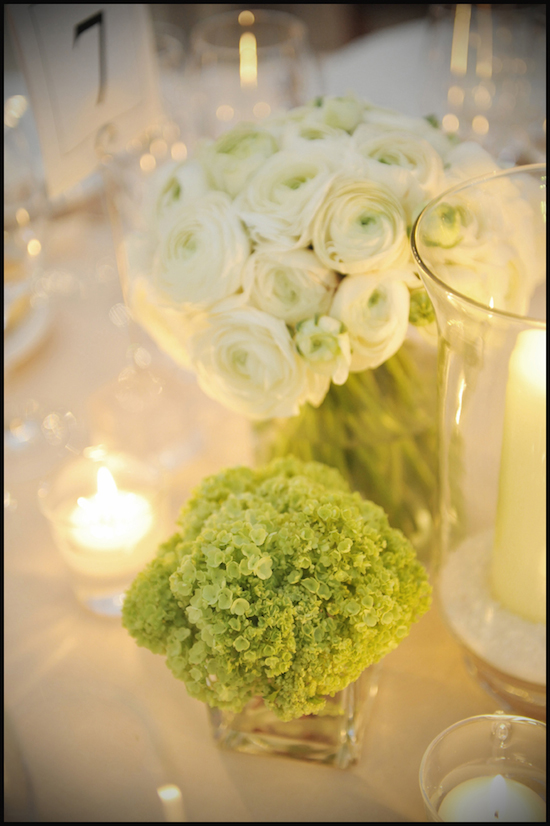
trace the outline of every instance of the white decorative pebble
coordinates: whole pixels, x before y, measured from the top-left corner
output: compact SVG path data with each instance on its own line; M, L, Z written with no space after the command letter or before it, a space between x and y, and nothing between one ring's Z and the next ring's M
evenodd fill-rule
M539 685L546 685L546 624L530 622L510 612L491 596L489 581L489 571L493 542L493 532L489 531L470 538L449 555L439 574L439 595L442 608L453 631L466 647L491 666L511 676Z

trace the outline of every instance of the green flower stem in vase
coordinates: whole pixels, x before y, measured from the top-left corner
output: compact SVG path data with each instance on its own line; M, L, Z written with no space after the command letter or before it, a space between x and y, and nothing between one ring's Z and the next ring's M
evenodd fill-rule
M401 529L410 540L422 561L429 562L435 515L437 462L436 401L436 348L408 339L396 354L378 368L351 374L344 385L332 385L319 408L306 403L298 416L261 423L255 427L257 461L264 462L274 457L292 454L303 460L319 461L337 468L352 488L382 507L387 512L391 526Z

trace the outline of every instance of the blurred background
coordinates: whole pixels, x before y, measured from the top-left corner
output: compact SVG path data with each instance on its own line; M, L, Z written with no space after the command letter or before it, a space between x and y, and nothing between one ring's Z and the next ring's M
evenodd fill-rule
M199 21L214 14L235 9L241 10L250 8L282 10L293 13L304 21L309 28L312 48L318 52L331 52L364 35L391 26L427 16L431 4L263 4L257 3L245 4L149 4L153 21L165 28L176 27L186 39L193 25ZM4 69L9 71L17 68L16 59L5 18L6 10L4 5Z
M383 28L427 16L431 4L267 4L253 3L248 5L244 4L149 4L154 21L179 27L184 33L188 33L193 25L203 18L225 11L250 9L248 8L279 10L292 13L304 21L309 29L312 48L318 52L329 52L339 48L357 38Z

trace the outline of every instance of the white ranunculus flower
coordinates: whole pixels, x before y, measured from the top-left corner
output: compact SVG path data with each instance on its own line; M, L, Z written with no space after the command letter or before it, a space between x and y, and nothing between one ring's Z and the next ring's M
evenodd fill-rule
M499 166L487 151L479 144L473 141L467 141L453 147L447 156L446 161L448 167L444 189L454 186L464 180L499 171Z
M410 295L407 286L401 279L401 273L398 269L375 275L357 275L343 280L336 294L331 310L331 315L343 322L349 334L351 347L351 361L350 370L354 372L377 367L397 352L404 340L408 326Z
M238 213L248 229L253 241L257 243L269 243L288 248L308 246L310 239L310 224L317 208L322 201L330 182L337 159L331 161L329 153L316 146L310 150L283 150L269 158L257 172L236 199L235 204Z
M499 243L488 243L479 246L476 250L470 249L471 257L468 261L466 255L454 256L452 249L444 258L438 266L438 276L454 290L475 301L496 309L523 315L527 310L530 296L525 289L525 281L522 275L522 267L516 251L511 245Z
M335 318L327 316L316 316L300 322L296 328L294 340L299 353L306 361L312 371L328 377L337 385L344 384L348 378L351 356L349 336L341 322Z
M443 162L440 155L428 141L411 132L379 130L372 126L365 124L359 126L351 139L356 150L365 157L385 165L398 167L407 173L408 185L405 196L411 213L421 204L429 200L441 191L444 177Z
M313 248L319 258L325 265L345 274L354 274L370 272L402 265L409 259L409 245L406 228L406 215L400 202L385 184L353 176L340 176L335 178L315 216L312 231Z
M188 341L190 359L201 387L206 394L235 412L256 420L296 415L308 395L309 387L306 365L297 353L285 323L257 309L245 306L232 311L212 313Z
M326 150L327 146L332 151L341 152L351 146L351 137L345 130L330 126L316 119L310 117L295 121L289 120L280 131L279 142L282 149L299 150L304 150L308 151L320 145Z
M443 131L435 126L427 118L408 116L390 109L375 106L371 106L366 109L363 119L365 123L373 126L380 130L395 131L406 131L426 140L433 146L438 153L445 161L449 152L455 144Z
M443 280L463 295L494 308L519 313L526 312L531 292L539 279L541 255L537 255L533 231L533 218L530 205L519 197L519 193L510 181L502 179L490 192L485 193L478 189L475 199L470 197L468 189L452 194L427 215L420 241L428 247L425 257Z
M129 308L135 321L147 331L162 351L168 354L178 365L187 369L191 368L187 347L187 341L193 330L193 323L194 315L192 311L162 306L149 282L145 279L140 277L133 282L128 299Z
M282 250L259 246L249 258L245 267L243 278L244 289L250 304L292 325L305 318L328 311L338 283L338 277L333 271L326 268L310 249Z
M241 191L250 179L269 157L277 152L279 148L276 140L270 132L252 123L242 123L221 136L214 142L203 143L196 149L196 157L201 161L213 187L226 192L233 198Z
M174 215L182 208L194 202L203 196L210 189L204 170L198 161L194 160L183 162L175 162L161 168L160 174L156 177L155 182L150 191L150 205L145 211L146 215L152 215L153 223L157 231L173 219Z
M209 192L199 200L179 211L163 232L153 265L153 284L167 303L178 305L189 303L205 308L234 293L242 286L242 272L250 250L249 240L227 194L220 192Z
M307 377L307 395L305 399L309 404L316 408L320 406L324 400L330 388L331 380L330 376L326 376L322 373L313 371L308 367L306 371Z
M311 122L317 121L331 127L343 130L349 134L353 133L356 128L363 120L364 114L368 107L366 103L358 99L352 94L341 97L319 97L313 100L308 106L310 111L306 117Z

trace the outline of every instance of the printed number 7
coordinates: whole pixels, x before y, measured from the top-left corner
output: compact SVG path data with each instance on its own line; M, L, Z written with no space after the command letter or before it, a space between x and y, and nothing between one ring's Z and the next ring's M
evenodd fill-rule
M105 42L103 18L103 12L101 11L78 24L74 28L74 32L73 49L78 37L89 29L96 25L99 25L99 84L98 95L96 105L101 103L104 99L106 88L106 71L105 48Z

